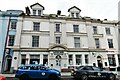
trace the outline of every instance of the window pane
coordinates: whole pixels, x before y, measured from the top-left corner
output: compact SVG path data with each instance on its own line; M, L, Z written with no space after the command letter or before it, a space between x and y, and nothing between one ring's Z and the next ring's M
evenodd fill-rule
M56 32L60 32L60 24L56 24Z
M108 61L110 66L116 66L115 56L112 54L108 54Z
M40 23L38 22L33 22L33 30L35 31L39 31L40 27Z
M108 39L108 44L109 48L113 48L113 40L112 39Z
M105 28L106 30L106 34L110 34L110 28Z
M96 48L100 48L99 42L99 38L95 38L95 40Z
M39 47L39 36L32 36L32 47Z
M73 63L73 56L71 55L69 55L69 65L72 65Z
M33 15L36 15L36 10L33 10Z
M15 21L11 21L11 29L16 29L16 26L17 22Z
M41 10L38 10L38 15L41 15Z
M79 25L73 25L73 29L75 33L78 33L79 31Z
M85 63L88 64L88 55L85 55Z
M80 65L82 63L81 59L82 61L81 56L82 55L76 55L76 65Z
M56 37L56 44L60 44L60 37Z
M93 30L94 34L97 34L97 26L93 26Z
M80 38L78 37L74 37L74 42L75 48L79 48L80 46Z
M9 35L9 41L8 46L13 46L14 45L14 41L15 37L14 35Z

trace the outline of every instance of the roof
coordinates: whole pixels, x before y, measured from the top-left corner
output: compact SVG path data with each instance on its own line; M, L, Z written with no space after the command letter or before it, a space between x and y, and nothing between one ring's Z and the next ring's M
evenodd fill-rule
M32 9L33 6L38 5L42 7L44 11L44 8L45 10L44 6L40 5L42 4L36 3L30 6Z
M79 10L80 11L82 10L78 8L79 7L74 6L70 8L69 7L68 12L73 8L75 8Z

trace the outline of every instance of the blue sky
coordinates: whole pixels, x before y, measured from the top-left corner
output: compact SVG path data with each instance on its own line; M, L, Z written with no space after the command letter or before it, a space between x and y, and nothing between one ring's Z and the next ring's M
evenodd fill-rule
M0 3L0 10L5 11L5 10L14 9L22 10L24 11L26 6L29 6L37 2L44 6L45 8L44 14L56 14L57 12L57 10L61 10L61 13L64 15L68 15L68 12L67 12L70 7L75 6L76 6L82 10L81 12L81 16L87 16L89 17L101 19L115 20L119 19L117 18L118 16L118 3L120 0L1 0Z

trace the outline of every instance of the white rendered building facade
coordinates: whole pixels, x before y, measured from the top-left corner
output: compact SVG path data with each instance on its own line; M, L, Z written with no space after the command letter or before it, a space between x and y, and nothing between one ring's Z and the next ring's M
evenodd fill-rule
M68 67L74 65L92 65L106 68L111 67L115 67L119 65L118 53L118 49L117 32L116 34L117 28L117 22L90 18L91 17L81 17L80 14L81 10L75 6L71 7L68 11L71 15L67 16L59 14L61 13L59 10L58 14L43 14L44 7L38 3L31 5L31 14L27 15L26 14L22 16L19 17L17 25L18 29L16 33L16 36L14 48L14 53L12 61L12 66L10 66L15 68L13 69L17 69L18 66L26 64L41 64L51 67L49 68L54 68L60 70Z

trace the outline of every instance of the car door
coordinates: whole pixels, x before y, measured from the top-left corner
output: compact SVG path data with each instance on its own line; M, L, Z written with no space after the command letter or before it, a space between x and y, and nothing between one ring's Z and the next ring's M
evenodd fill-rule
M98 67L94 67L93 65L92 69L93 67L94 73L95 78L103 78L103 76L104 72Z
M43 79L47 79L49 75L48 76L49 72L48 68L47 68L43 66L39 66L39 78Z

